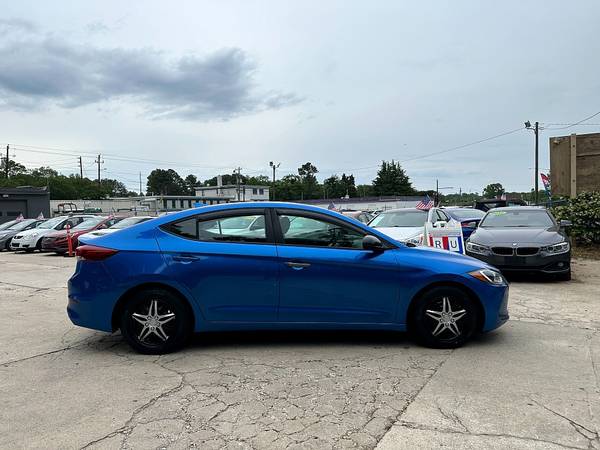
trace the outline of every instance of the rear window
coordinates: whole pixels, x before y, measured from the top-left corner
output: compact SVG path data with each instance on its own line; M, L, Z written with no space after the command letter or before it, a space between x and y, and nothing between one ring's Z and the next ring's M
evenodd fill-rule
M423 227L427 219L428 214L426 211L414 210L409 210L405 211L385 212L380 214L371 221L369 225L376 228L381 227Z

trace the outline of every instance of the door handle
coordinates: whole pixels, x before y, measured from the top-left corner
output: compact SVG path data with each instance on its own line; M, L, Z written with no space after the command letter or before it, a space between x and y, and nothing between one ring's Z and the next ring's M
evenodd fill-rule
M293 262L289 261L284 263L287 266L296 270L299 270L305 268L310 267L311 264L309 263Z
M199 257L189 254L182 254L178 255L173 255L172 258L175 261L185 263L189 263L195 261L199 259Z

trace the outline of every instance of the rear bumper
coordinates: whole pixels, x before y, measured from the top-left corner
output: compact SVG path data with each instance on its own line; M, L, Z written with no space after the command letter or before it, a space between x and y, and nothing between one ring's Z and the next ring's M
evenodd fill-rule
M558 274L570 271L570 264L571 256L570 252L553 256L543 256L539 255L527 256L518 256L482 255L466 251L467 255L478 259L498 268L504 272L536 272L548 274Z

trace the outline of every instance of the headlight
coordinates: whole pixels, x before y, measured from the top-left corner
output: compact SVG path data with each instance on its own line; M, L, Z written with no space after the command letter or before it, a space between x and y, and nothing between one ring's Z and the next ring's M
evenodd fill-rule
M570 250L570 246L568 242L565 241L560 243L547 246L541 248L542 255L547 256L566 253Z
M408 245L408 243L413 244L418 246L423 244L424 235L423 234L419 234L414 236L413 236L406 239L405 241Z
M29 236L32 238L36 238L39 234L40 233L31 233Z
M488 269L481 269L475 271L469 272L469 276L470 275L486 283L498 286L505 285L507 284L504 278L501 273L494 270Z
M490 249L489 247L470 242L467 242L466 247L467 251L483 255L487 255L490 254Z

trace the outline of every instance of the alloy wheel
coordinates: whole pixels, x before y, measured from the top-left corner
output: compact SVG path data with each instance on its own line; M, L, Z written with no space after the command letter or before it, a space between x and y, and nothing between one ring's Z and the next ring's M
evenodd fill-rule
M462 307L455 301L455 305L453 306L450 297L444 296L441 300L441 305L434 309L426 309L425 314L430 320L432 329L431 333L434 337L438 337L442 339L453 339L459 337L462 333L461 327L459 321L467 315L467 310Z

